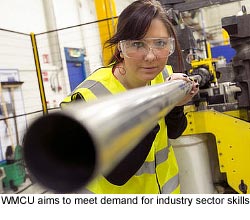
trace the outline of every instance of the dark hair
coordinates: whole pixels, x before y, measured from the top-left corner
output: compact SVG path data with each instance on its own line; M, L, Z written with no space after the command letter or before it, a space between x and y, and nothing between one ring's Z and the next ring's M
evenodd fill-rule
M129 40L127 39L133 40L142 39L146 34L148 30L153 19L156 18L160 19L165 25L169 35L175 39L175 47L178 53L178 57L180 69L183 69L182 64L182 59L180 47L177 38L174 27L171 22L167 17L167 13L159 1L153 0L137 0L129 5L128 7L123 10L118 19L117 29L115 34L105 43L107 47L115 47L115 51L109 63L113 63L116 64L122 62L123 58L120 57L120 53L117 47L119 41L124 40Z

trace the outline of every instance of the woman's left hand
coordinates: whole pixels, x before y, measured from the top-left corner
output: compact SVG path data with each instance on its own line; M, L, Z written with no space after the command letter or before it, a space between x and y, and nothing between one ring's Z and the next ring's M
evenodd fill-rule
M166 81L181 80L182 80L192 83L192 88L189 94L186 95L183 100L182 100L175 106L181 106L186 104L187 103L198 93L199 89L199 84L197 80L195 79L193 79L189 77L185 74L181 73L173 73L171 76L166 79Z

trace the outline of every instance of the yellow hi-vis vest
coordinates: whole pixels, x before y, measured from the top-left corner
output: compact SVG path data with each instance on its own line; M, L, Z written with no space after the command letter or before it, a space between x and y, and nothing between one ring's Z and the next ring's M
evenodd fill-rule
M85 193L108 194L154 194L163 193L167 194L172 193L180 193L178 167L172 146L169 145L167 135L167 130L164 118L158 121L160 129L156 136L149 153L145 161L138 171L122 186L118 186L110 183L104 176L100 175L88 184L83 192ZM86 101L109 94L114 94L127 91L122 84L116 79L112 73L112 67L106 67L99 69L92 74L75 89L69 96L65 98L61 105L74 101L77 95L84 98ZM164 82L163 73L160 73L155 79L151 81L151 85L152 85ZM168 74L172 68L166 66Z

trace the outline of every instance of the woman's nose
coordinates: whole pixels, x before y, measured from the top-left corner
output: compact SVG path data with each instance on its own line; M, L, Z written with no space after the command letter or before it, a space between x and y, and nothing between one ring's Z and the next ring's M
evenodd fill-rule
M152 61L156 59L157 57L154 52L153 48L149 47L147 51L146 50L145 59L147 61Z

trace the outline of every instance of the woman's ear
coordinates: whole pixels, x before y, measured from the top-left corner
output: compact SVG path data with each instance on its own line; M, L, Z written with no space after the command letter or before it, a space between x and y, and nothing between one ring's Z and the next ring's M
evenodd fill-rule
M123 58L124 58L124 56L121 50L119 50L120 54L120 57Z
M124 56L122 52L120 44L118 44L118 47L117 47L120 54L120 57L123 58L124 58Z

